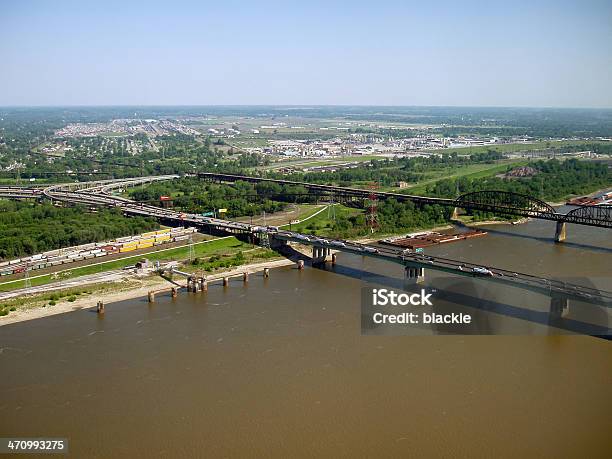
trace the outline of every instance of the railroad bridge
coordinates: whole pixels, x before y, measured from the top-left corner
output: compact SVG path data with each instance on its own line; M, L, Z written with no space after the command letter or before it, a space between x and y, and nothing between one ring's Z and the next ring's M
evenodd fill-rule
M464 194L455 199L429 197L390 192L385 192L293 181L227 174L209 173L199 173L201 179L222 183L231 183L241 181L252 183L276 183L280 185L287 185L304 187L310 193L318 195L331 197L336 202L367 199L374 195L379 199L394 199L400 202L413 202L419 205L439 205L452 208L455 216L458 209L472 210L494 213L498 215L527 217L552 221L556 222L555 242L564 242L567 232L566 225L568 223L612 229L612 205L584 206L579 206L566 213L559 213L550 205L536 198L521 194L504 191L486 190Z

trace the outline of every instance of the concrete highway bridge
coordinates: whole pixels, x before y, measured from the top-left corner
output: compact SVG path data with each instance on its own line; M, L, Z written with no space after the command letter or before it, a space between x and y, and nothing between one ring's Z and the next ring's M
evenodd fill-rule
M170 225L190 225L212 234L233 234L254 243L278 249L292 242L312 247L312 264L317 265L335 258L335 252L346 252L393 262L403 266L407 280L416 283L423 281L426 268L459 276L478 278L486 281L515 287L546 295L551 297L551 314L560 317L568 310L569 300L584 302L606 307L612 307L612 293L579 285L507 270L492 266L477 265L463 261L412 253L398 249L358 243L350 241L325 238L284 230L271 226L261 226L179 212L139 203L126 198L111 196L110 191L159 180L171 180L177 176L159 176L143 178L55 185L45 188L0 187L0 197L16 199L43 198L94 207L119 207L126 215L152 217Z
M278 243L292 242L312 246L312 264L318 264L333 260L334 251L346 252L401 264L405 267L406 278L415 283L423 282L426 268L450 274L466 277L479 278L496 283L517 287L556 298L563 298L567 300L576 300L608 307L612 307L612 292L604 292L590 288L557 280L544 278L491 266L474 264L459 260L430 256L420 253L408 252L404 250L343 240L330 239L288 231L276 229L268 232L268 236Z
M560 213L547 203L533 197L520 194L502 191L483 191L468 193L453 199L429 197L390 192L384 192L371 190L274 179L227 174L211 173L201 173L197 175L205 180L222 183L232 183L240 181L252 183L274 183L282 185L300 186L312 193L322 196L332 196L335 201L362 199L368 199L373 195L380 199L394 199L400 202L410 201L420 205L439 205L456 209L475 210L489 212L504 215L509 215L556 221L556 229L555 240L560 243L566 239L566 224L568 223L612 229L612 205L584 206L578 206L567 213Z

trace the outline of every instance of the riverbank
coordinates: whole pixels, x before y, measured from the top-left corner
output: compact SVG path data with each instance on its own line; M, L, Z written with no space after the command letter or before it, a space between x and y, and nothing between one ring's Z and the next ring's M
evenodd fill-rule
M22 322L85 309L95 308L99 300L106 305L131 299L147 297L148 291L172 286L169 282L155 275L150 276L130 278L128 282L120 281L105 286L100 290L96 290L96 284L88 285L88 289L93 290L90 295L77 297L74 301L69 301L67 297L56 302L53 306L42 305L23 308L12 312L8 315L0 317L0 327L6 325ZM262 271L266 268L276 268L295 264L291 260L285 259L252 263L205 276L209 282L217 281L225 277L231 277L239 275L245 272L252 274ZM32 296L32 302L40 302L42 295Z
M59 286L58 289L75 288L85 289L90 293L83 295L76 294L76 298L68 299L72 294L65 296L51 305L48 301L50 291L32 294L15 293L12 298L23 298L25 306L21 307L5 316L0 316L0 326L95 307L98 301L102 301L105 305L136 298L146 297L149 291L171 286L169 282L159 277L150 275L128 276L118 271L98 274L99 278L93 275L80 278L76 277L69 280L65 286ZM205 275L208 281L213 282L228 276L240 275L245 272L252 273L261 271L265 268L272 268L293 265L293 261L286 259L254 262ZM466 227L499 224L512 224L525 222L529 219L522 219L516 222L501 221L461 222L456 223ZM394 234L376 234L376 237L366 236L354 239L358 243L369 243L376 242L382 238L403 235L407 234L402 232ZM455 225L449 224L440 226L411 231L415 233L426 231L443 231L453 229ZM309 247L303 251L304 256L308 257ZM53 284L49 284L47 288L52 288Z

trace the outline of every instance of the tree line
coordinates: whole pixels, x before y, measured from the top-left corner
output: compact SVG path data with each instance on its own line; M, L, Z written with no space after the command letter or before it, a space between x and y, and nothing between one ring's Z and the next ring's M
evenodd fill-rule
M418 205L411 202L399 202L394 199L379 201L377 208L377 231L383 234L396 234L413 230L433 227L443 225L448 223L452 209L437 205ZM332 223L331 234L336 237L347 238L361 236L368 234L370 230L370 222L368 222L366 212L354 215L341 216Z
M261 187L245 182L240 182L230 185L222 185L207 183L195 177L185 177L169 182L160 182L152 184L144 188L131 190L129 197L137 201L144 201L154 205L161 206L160 196L171 196L173 207L192 213L212 212L222 208L227 210L226 216L230 218L259 215L263 212L270 213L279 211L284 209L288 202L296 202L283 199L282 190L272 192L262 191Z
M140 217L128 218L122 215L119 209L103 209L91 214L84 207L56 207L48 203L38 204L0 200L0 259L16 258L65 247L94 242L104 241L123 236L136 234L158 229L160 225L152 219Z
M598 189L612 185L612 171L607 164L573 159L562 161L554 159L547 161L536 161L529 164L538 172L530 177L518 178L487 177L474 179L467 177L452 178L439 180L426 188L426 194L431 196L453 198L465 193L487 190L497 190L529 195L539 199L552 201L562 199L568 196L586 194Z

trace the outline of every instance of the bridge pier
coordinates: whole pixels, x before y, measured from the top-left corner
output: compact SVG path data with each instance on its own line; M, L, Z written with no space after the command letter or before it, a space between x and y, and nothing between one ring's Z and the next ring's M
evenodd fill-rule
M288 245L287 241L286 240L278 239L274 237L270 237L269 240L270 248L274 250L278 250Z
M149 291L148 294L148 302L150 303L154 303L155 301L155 292L153 291Z
M454 207L453 210L450 220L458 220L459 218L459 209L458 207Z
M555 242L556 242L560 243L565 241L566 239L566 222L562 221L557 221L556 225L555 238Z
M315 265L320 264L324 264L328 259L331 254L331 249L326 247L316 246L312 246L312 264Z
M104 314L105 310L105 307L103 302L102 301L98 301L97 306L97 313L100 314Z
M568 315L569 311L569 299L562 297L555 297L551 297L549 316L549 323L554 324L561 320Z
M424 268L420 267L405 266L405 276L406 280L410 283L423 283L425 279L425 272Z

